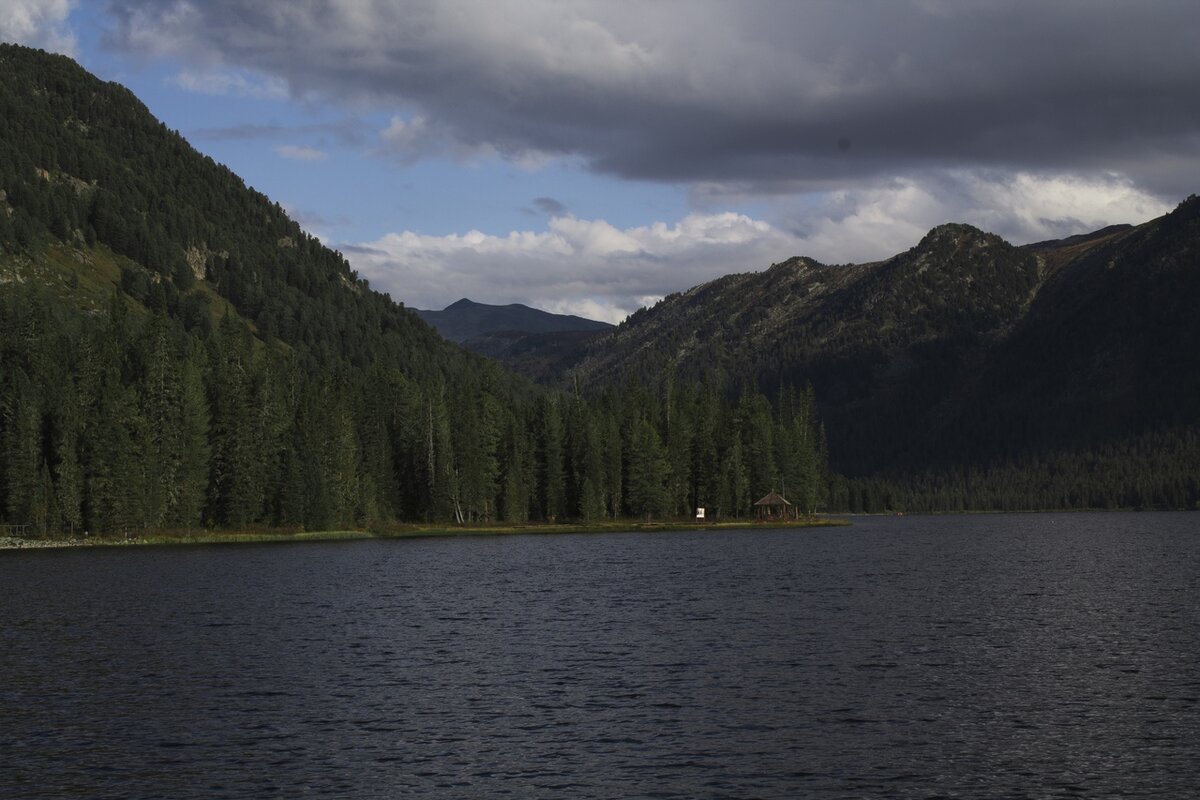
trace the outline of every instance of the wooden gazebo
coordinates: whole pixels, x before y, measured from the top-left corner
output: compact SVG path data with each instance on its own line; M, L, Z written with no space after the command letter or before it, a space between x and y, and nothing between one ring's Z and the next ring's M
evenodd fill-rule
M798 509L781 495L773 491L754 503L757 519L764 521L798 519Z

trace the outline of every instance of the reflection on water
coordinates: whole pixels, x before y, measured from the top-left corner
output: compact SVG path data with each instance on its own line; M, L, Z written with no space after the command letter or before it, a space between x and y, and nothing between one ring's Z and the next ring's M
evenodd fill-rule
M848 529L476 538L290 545L0 553L0 795L4 797L397 797L694 797L1188 796L1200 782L1199 515L1094 515L862 518Z

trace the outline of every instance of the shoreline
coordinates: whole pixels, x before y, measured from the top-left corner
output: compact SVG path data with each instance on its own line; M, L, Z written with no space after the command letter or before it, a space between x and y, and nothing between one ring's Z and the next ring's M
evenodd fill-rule
M556 523L439 525L433 524L399 524L382 529L318 531L309 532L269 531L251 532L202 530L192 533L174 532L154 533L126 538L97 536L89 537L30 539L0 536L0 551L149 546L271 543L402 539L465 536L545 535L593 533L679 532L711 530L796 529L849 526L851 522L839 517L814 516L795 521L762 522L747 520L702 523L673 521L653 522Z

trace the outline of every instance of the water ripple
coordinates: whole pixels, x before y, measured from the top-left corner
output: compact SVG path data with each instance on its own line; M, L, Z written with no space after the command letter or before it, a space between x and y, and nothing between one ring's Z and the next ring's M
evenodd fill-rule
M502 797L528 798L1059 797L1185 797L1200 783L1200 604L1200 545L1195 514L1077 515L865 519L848 529L353 542L264 547L0 553L0 742L5 749L0 789L2 797Z

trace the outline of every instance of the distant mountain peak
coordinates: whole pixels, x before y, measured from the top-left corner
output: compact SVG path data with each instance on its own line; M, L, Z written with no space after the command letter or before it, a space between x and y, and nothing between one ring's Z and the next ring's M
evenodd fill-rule
M823 267L821 263L807 256L794 256L784 261L772 265L768 271L789 272L800 272L807 269L813 269Z
M1200 218L1200 197L1195 194L1191 194L1186 198L1173 210L1166 215L1168 218L1172 218L1176 220L1183 219L1196 219Z
M573 315L555 314L520 304L495 305L476 302L464 297L440 311L414 310L417 314L446 338L461 343L465 343L478 337L502 332L507 333L545 334L559 332L586 331L599 331L612 327L607 323L589 320Z
M1004 241L1001 237L965 223L947 223L932 228L918 244L915 249L922 250L949 243L959 245L965 243L973 243L986 245Z

